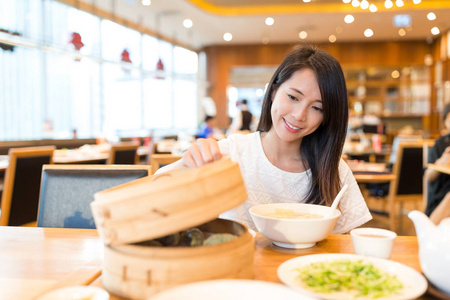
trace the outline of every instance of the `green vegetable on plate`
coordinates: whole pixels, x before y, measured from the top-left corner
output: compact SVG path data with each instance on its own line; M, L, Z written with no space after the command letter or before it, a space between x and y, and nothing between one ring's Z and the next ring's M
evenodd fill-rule
M304 267L296 269L299 273L299 278L308 289L315 292L328 294L336 292L339 293L349 293L355 298L361 297L373 299L387 297L397 294L403 289L403 284L395 277L375 267L370 263L364 262L361 260L357 260L339 259L341 260L316 262Z

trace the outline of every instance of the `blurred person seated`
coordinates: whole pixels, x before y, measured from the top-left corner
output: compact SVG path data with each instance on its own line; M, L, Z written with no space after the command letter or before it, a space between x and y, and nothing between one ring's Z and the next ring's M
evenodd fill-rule
M244 99L240 102L238 102L239 106L236 115L233 119L229 129L229 133L235 133L240 131L245 132L255 131L254 130L255 126L257 125L254 117L252 113L250 113L248 106L248 100Z
M429 183L427 204L425 212L426 215L430 216L433 212L441 203L446 196L450 191L450 175L433 170L428 168L425 173L425 177ZM450 130L450 104L447 104L444 108L443 118L446 135L437 138L434 146L430 150L428 159L428 163L432 163L444 166L450 166L450 133L448 133Z
M204 122L200 125L199 130L196 136L196 138L212 138L214 134L214 128L215 118L216 117L207 115L204 120Z

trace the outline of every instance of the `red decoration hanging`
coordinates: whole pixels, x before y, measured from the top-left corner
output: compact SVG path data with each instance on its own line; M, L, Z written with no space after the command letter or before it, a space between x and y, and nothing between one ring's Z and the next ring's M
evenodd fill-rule
M156 68L156 69L162 71L164 71L164 66L162 61L160 57L157 63Z
M81 35L79 33L75 32L73 32L71 36L71 38L70 43L73 44L73 45L78 52L84 45L81 40Z
M156 67L157 73L165 71L164 70L164 65L160 57L156 65ZM155 78L158 79L164 79L164 76L156 75Z
M127 49L124 49L122 53L121 54L121 61L124 62L132 63L132 60L131 62L129 51L128 53Z

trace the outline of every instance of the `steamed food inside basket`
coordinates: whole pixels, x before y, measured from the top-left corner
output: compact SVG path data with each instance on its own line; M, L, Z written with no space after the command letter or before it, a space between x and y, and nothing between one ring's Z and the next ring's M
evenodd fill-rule
M199 226L178 232L162 237L137 243L134 244L138 246L157 247L188 247L211 246L231 241L239 237L245 229L240 225L231 221L219 219L217 219Z
M319 219L323 218L323 215L307 213L303 212L296 212L292 209L275 209L275 212L271 213L262 214L263 216L275 218L286 219Z

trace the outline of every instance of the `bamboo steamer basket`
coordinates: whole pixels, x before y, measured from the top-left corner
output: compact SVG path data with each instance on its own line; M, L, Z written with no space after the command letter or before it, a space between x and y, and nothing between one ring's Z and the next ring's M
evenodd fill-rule
M102 278L104 287L110 292L121 297L132 299L147 299L160 291L178 285L197 281L226 278L245 279L253 279L254 239L245 226L237 222L217 218L220 213L239 205L248 199L238 164L226 158L196 169L187 169L172 171L155 176L136 180L95 194L95 200L90 205L98 231L105 244ZM194 227L212 233L231 233L237 236L234 240L216 245L192 247L155 247L145 246L138 243L182 231Z

